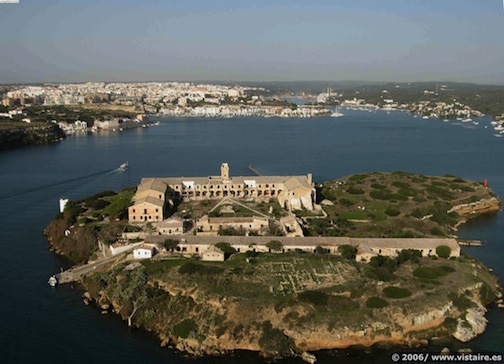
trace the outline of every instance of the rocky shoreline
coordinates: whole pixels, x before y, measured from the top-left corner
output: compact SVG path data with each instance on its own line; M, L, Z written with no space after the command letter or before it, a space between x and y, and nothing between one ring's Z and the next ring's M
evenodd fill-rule
M0 131L0 149L4 150L26 146L48 144L58 142L66 138L66 135L60 127L51 123L46 126L38 126L18 128L9 129Z
M413 301L405 306L396 306L391 301L391 307L378 310L379 315L371 317L359 325L337 327L329 327L326 321L320 322L314 316L294 324L297 318L309 317L312 307L300 304L299 300L284 308L255 302L255 311L250 311L244 300L233 297L209 295L200 287L190 290L176 283L153 280L148 281L149 296L156 297L158 304L156 309L149 307L145 309L152 318L147 320L144 312L138 311L133 320L133 325L155 333L160 339L160 344L194 356L211 355L225 355L236 350L246 350L258 352L264 357L283 357L327 349L344 349L352 347L371 347L378 344L391 346L416 348L429 345L433 337L452 337L461 342L468 342L485 331L487 323L485 306L502 297L497 281L492 279L492 288L487 280L490 276L484 267L473 260L466 266L486 280L459 289L463 294L445 302L443 306L429 305L419 309ZM93 300L104 314L110 310L127 320L135 303L129 301L120 303L110 292L111 287L99 289L97 281L104 285L103 276L97 275L84 278L85 298L89 301ZM177 332L178 326L189 321L196 324L185 337ZM271 341L279 345L270 347L264 344L265 330L272 333ZM116 269L113 274L123 278L126 272L129 268ZM362 306L360 316L371 315ZM216 320L226 321L222 327L217 324ZM492 294L481 292L488 289ZM466 296L471 298L461 303ZM166 311L160 307L170 307ZM456 265L459 270L463 265Z

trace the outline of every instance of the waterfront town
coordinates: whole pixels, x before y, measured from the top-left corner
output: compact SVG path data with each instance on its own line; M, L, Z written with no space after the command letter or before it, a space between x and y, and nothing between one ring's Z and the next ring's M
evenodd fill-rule
M204 83L167 82L112 83L98 82L86 83L1 86L0 95L3 109L0 118L30 122L26 110L32 107L44 108L48 109L59 106L70 108L81 107L87 110L110 110L108 117L91 121L75 120L51 120L68 133L78 131L117 130L124 129L129 124L117 125L124 121L132 122L129 126L143 126L135 123L142 122L142 117L153 115L179 117L299 117L306 118L336 115L331 108L336 105L346 108L373 111L378 109L407 111L424 118L454 119L470 123L472 117L482 117L484 113L454 99L450 102L439 100L439 94L450 91L445 84L433 89L428 88L421 90L417 100L399 101L390 95L396 95L400 86L396 85L393 90L384 89L371 101L359 96L359 91L355 93L336 91L329 87L325 91L317 93L301 92L272 92L263 87L233 86ZM112 117L114 109L118 115L120 111L130 112L129 118ZM503 116L495 115L495 120L501 128L504 121ZM298 104L288 101L294 99L303 100Z

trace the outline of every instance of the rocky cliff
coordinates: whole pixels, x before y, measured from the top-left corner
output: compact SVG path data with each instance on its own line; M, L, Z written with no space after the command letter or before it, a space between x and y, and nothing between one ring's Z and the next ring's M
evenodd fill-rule
M464 343L485 331L486 326L485 305L493 301L498 290L497 280L478 262L468 259L434 261L426 259L418 264L405 264L396 271L397 278L384 282L366 278L367 265L350 263L332 258L325 262L323 257L285 256L271 255L257 258L252 269L240 268L240 264L246 262L238 257L230 263L197 264L197 268L186 260L173 259L168 261L121 264L83 280L89 292L100 306L111 304L114 311L138 326L154 332L160 337L163 346L169 346L194 355L218 355L234 350L249 350L261 352L265 356L281 357L315 350L345 348L356 345L369 346L379 343L383 344L416 346L426 344L434 336L452 336ZM415 276L417 269L423 267L441 274L435 279ZM138 282L148 282L144 292L136 291ZM318 290L306 290L312 281L318 282ZM286 281L277 283L286 277L291 283L291 288ZM339 280L343 275L350 284ZM125 297L123 292L137 292Z
M465 217L469 217L484 214L486 213L498 211L500 207L500 200L494 196L490 198L484 198L480 200L474 202L463 204L457 205L451 208L448 213L454 212L461 216Z
M24 146L46 144L56 142L63 140L66 136L62 129L58 126L53 124L46 124L48 125L27 126L0 130L0 150L10 149Z

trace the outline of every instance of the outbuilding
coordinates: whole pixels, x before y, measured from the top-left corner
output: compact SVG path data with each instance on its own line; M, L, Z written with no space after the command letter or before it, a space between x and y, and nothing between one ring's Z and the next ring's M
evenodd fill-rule
M225 259L225 253L214 245L211 245L210 247L201 254L201 260L204 261L224 261Z
M141 245L133 250L133 255L134 259L151 259L154 254L154 248L149 246L143 245Z

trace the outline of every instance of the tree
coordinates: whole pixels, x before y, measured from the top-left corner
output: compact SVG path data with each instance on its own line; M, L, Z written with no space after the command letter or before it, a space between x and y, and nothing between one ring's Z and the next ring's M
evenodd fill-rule
M409 260L415 263L417 263L422 256L422 254L419 250L413 249L404 249L399 252L397 258L396 258L398 263L401 264Z
M351 245L342 245L338 247L338 251L341 255L343 257L346 259L353 260L355 259L357 251L357 249L355 246Z
M132 319L138 309L142 307L146 302L147 304L148 297L146 289L147 279L147 275L143 269L134 269L134 270L126 272L124 276L118 279L118 283L113 293L113 297L124 307L129 306L128 326L132 326Z
M320 255L328 253L328 250L319 245L315 248L315 252L316 254L320 254Z
M173 252L177 247L179 243L179 241L174 239L166 239L164 242L164 246L167 251L171 251Z
M266 244L266 248L267 246L271 251L275 251L278 252L282 250L283 249L283 245L280 241L272 240Z
M438 257L443 258L449 258L451 254L451 248L445 245L441 245L436 248L436 253Z
M220 242L214 245L216 247L226 254L229 255L234 254L236 253L236 249L232 247L229 243L225 242Z

